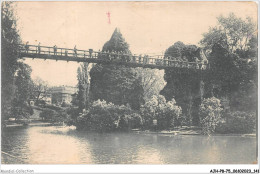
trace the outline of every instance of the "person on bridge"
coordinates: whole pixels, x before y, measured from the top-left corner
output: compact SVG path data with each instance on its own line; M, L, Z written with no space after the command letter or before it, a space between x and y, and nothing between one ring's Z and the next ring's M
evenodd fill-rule
M77 49L75 44L74 49L74 56L77 57Z
M136 57L137 56L133 55L132 60L134 62L136 62Z
M38 47L38 54L42 53L41 52L41 48L40 44L42 43L39 42L37 49Z
M28 46L29 42L30 41L27 41L25 47L26 53L28 53L29 49L29 44Z
M57 55L57 46L55 44L53 48L54 50L54 55Z
M67 58L68 54L68 51L66 49L65 51L65 55Z
M89 57L92 58L93 50L94 49L89 49Z
M139 55L139 59L138 63L141 63L142 59L142 54Z

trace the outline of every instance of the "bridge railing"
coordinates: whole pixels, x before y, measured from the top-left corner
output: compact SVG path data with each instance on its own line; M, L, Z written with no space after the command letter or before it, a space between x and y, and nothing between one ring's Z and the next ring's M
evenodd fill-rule
M25 53L33 55L36 57L38 55L57 56L61 56L65 58L68 57L81 58L96 59L100 59L112 61L127 62L145 65L155 65L167 67L191 68L196 69L201 69L203 70L208 68L208 63L202 62L192 62L177 60L173 57L164 58L162 57L158 57L135 55L128 54L124 53L108 52L93 51L92 49L86 50L70 49L66 48L50 47L46 46L28 45L20 45L20 53Z
M90 49L91 50L83 50L63 48L55 47L57 48L45 46L29 45L20 45L20 52L31 54L42 54L56 56L54 55L61 56L69 56L90 58L91 57L96 58L97 56L97 52L94 51Z

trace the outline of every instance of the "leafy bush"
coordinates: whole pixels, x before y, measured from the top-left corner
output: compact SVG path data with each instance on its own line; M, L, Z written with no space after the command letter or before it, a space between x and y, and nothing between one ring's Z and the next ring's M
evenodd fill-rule
M72 106L68 108L67 107L66 112L68 115L67 125L70 126L75 124L75 121L79 115L79 111L80 112L78 107L74 107Z
M63 102L61 106L62 107L69 107L71 105L69 103Z
M95 131L103 132L119 130L126 130L130 128L130 126L134 126L135 127L136 126L132 124L140 124L141 121L138 122L138 119L141 120L139 114L135 113L130 107L130 106L119 105L115 105L112 103L108 103L105 101L98 100L92 103L92 105L86 113L78 117L77 120L76 125L77 129L81 129Z
M44 120L50 120L55 116L56 112L54 110L48 109L44 109L40 114L39 116Z
M67 113L63 111L57 111L49 109L44 109L40 114L40 116L43 120L55 123L63 122L67 122L68 118L69 117Z
M142 106L141 111L141 115L143 120L143 124L145 129L150 129L153 127L153 123L152 123L154 119L157 119L157 129L168 129L175 126L175 120L178 119L182 111L181 107L177 106L176 103L175 98L168 102L167 103L165 97L161 95L157 96L153 96L150 101L146 102L145 105Z
M256 127L256 113L249 113L237 111L236 112L230 113L226 116L226 122L222 123L219 124L216 128L216 132L219 133L251 133L255 131Z
M30 114L31 116L34 112L31 106L30 106L26 103L25 102L23 103L17 104L16 100L15 102L14 100L13 106L11 108L11 113L12 117L13 117L17 119L24 119L24 118L28 119L30 118Z
M215 131L216 126L219 122L221 119L221 111L223 110L221 107L220 100L214 97L210 98L208 98L203 100L199 110L200 119L200 123L202 127L202 133L208 135L209 135Z

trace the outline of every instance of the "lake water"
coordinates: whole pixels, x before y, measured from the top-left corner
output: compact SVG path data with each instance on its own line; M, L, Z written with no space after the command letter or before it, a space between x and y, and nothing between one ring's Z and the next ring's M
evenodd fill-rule
M56 127L51 126L47 127L33 127L9 129L2 132L2 163L7 164L251 164L256 161L256 137L226 136L213 136L209 137L205 136L171 135L142 134L130 133L110 133L104 134L81 132L69 127ZM3 154L3 152L8 154L10 155Z

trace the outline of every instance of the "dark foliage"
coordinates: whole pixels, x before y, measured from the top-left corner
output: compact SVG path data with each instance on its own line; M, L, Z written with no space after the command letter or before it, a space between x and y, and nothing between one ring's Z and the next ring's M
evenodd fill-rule
M223 123L219 123L216 128L216 133L255 133L256 129L256 123L257 125L256 118L256 113L252 112L252 113L241 112L237 111L228 114L224 117L226 117L226 121Z
M18 61L19 57L19 45L21 42L18 29L16 24L17 20L15 13L15 2L3 2L1 8L1 81L1 97L2 95L1 112L2 120L6 119L10 117L20 118L24 117L28 118L31 113L32 113L31 109L28 105L28 99L31 94L33 85L31 78L31 67L23 63Z
M201 43L211 53L209 54L210 72L206 74L205 79L206 84L205 91L206 96L215 96L219 98L226 98L228 99L231 111L242 111L255 112L257 107L257 43L256 26L249 17L244 20L231 13L228 17L218 16L218 26L209 29L208 33L205 33Z
M1 85L2 83L1 90L1 115L2 120L7 119L5 118L11 117L11 108L15 90L14 81L14 77L16 70L17 66L18 52L18 48L19 48L17 44L21 43L21 41L18 30L17 31L16 21L16 17L14 13L14 7L13 9L14 3L12 2L2 2L1 5Z
M143 128L146 129L153 129L156 127L157 130L165 130L173 128L179 124L175 121L179 121L179 116L181 115L182 111L181 107L180 107L176 105L176 101L173 99L167 102L164 96L158 95L160 96L154 96L142 106L141 110L141 114L143 122ZM157 120L157 125L152 125L154 120Z
M141 105L144 102L143 97L143 89L141 85L141 80L138 76L134 68L129 68L124 66L112 65L96 65L90 70L91 81L90 92L92 101L100 99L109 102L111 102L117 105L124 105L129 104L134 109L139 109ZM102 51L107 52L122 52L130 54L129 46L125 41L122 35L118 29L116 29L113 34L111 38L103 47Z
M108 103L105 101L96 100L98 101L93 102L93 103L87 112L83 114L76 119L75 124L78 130L86 130L91 131L106 132L115 131L119 130L124 131L128 130L133 127L136 127L141 124L141 120L140 115L136 113L128 106L120 105L122 106L116 105L112 103Z
M68 122L69 118L69 115L65 112L67 111L62 110L56 111L57 110L47 109L48 108L44 109L40 114L40 117L45 121L51 122L54 123Z

